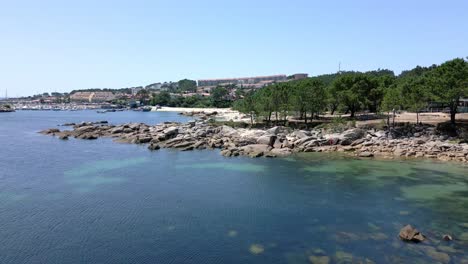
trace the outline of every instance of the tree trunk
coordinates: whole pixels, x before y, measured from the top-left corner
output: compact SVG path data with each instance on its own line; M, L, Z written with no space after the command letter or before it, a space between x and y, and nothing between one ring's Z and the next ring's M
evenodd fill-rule
M455 128L456 121L455 116L456 118L457 109L459 101L459 99L458 99L454 101L453 101L451 105L450 106L450 119L451 123Z
M418 111L416 112L417 120L416 124L419 124L419 112Z
M456 108L454 109L451 108L450 113L450 118L451 124L455 126L456 122L456 119L455 119L457 111Z
M396 112L397 111L393 110L393 122L392 126L395 127L395 122Z
M388 112L387 117L387 126L390 127L390 112Z
M337 106L333 105L332 105L331 110L331 115L334 115L335 110L336 112Z

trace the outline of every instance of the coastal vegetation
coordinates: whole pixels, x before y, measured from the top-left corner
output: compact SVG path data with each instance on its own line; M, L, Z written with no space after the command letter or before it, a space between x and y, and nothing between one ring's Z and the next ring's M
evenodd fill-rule
M210 96L206 96L197 94L186 96L171 93L168 91L162 91L157 93L153 93L149 103L154 106L158 105L162 106L177 107L191 107L204 108L211 107L224 108L232 106L232 100L228 98L229 94L229 90L227 87L219 86L213 89Z
M458 111L460 99L468 96L468 61L459 57L439 65L433 65L429 67L417 67L411 70L402 72L398 77L391 70L381 70L365 72L342 72L282 83L277 83L256 91L245 93L242 99L235 102L234 107L241 112L252 116L252 120L271 122L272 121L286 123L288 117L293 117L302 120L306 123L327 111L332 114L339 112L343 114L349 114L350 118L356 117L356 113L360 111L371 113L394 112L401 109L419 113L432 104L436 104L450 113L451 124L455 124L455 118ZM418 114L416 123L420 121Z

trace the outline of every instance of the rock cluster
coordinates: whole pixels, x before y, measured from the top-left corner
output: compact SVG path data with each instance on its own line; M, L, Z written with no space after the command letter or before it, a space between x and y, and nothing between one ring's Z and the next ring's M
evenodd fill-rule
M173 148L185 151L196 149L216 148L221 150L221 154L225 156L275 157L280 156L286 156L296 152L347 152L358 157L367 158L376 156L393 157L420 157L431 158L448 161L468 162L468 143L454 143L444 136L439 136L429 129L424 129L419 132L412 132L402 137L395 136L395 131L388 132L353 128L340 133L327 133L322 130L295 130L279 126L268 129L258 129L236 128L225 126L215 126L203 120L199 120L186 123L178 123L168 122L152 126L140 123L131 123L120 125L109 125L106 121L88 123L72 124L74 129L61 131L55 128L42 131L41 133L49 135L56 135L63 139L70 137L92 140L101 137L115 137L117 141L138 144L147 144L150 150L156 150L162 148Z
M15 112L15 109L1 105L0 106L0 113L5 112Z

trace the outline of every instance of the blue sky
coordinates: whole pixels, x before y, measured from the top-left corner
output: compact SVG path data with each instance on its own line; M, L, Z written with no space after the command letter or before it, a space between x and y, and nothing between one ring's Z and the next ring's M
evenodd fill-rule
M425 66L455 58L468 56L468 0L424 1L378 1L374 0L332 1L293 0L287 1L212 1L208 0L178 1L102 1L0 0L0 95L7 88L11 96L57 91L61 92L85 88L117 88L144 85L161 81L176 81L183 78L198 79L304 72L314 75L336 72L340 61L344 70L367 70L386 68L399 72L420 65Z

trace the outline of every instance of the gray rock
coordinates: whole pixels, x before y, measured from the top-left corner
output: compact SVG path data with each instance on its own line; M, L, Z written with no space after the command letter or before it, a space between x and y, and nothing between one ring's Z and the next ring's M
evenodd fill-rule
M253 145L248 145L240 148L240 151L245 155L252 157L259 157L263 156L263 154L271 150L271 147L267 145L263 144L251 144Z
M292 131L291 136L301 139L304 138L309 137L311 136L311 132L309 131L301 130L297 130L293 132Z
M426 143L426 141L422 139L418 139L414 141L416 143L414 144L418 144L421 145Z
M176 144L171 147L176 148L186 148L190 146L192 146L192 150L193 148L194 142L190 142L191 141L187 142L183 142Z
M277 136L273 135L266 135L259 137L257 140L257 144L265 144L263 145L273 146L275 143Z
M351 143L351 146L355 146L363 143L366 141L363 139L358 139L354 141Z
M299 146L303 144L312 140L315 140L316 138L311 136L307 136L305 137L304 137L295 141L294 144L295 146Z
M274 155L279 157L283 157L291 155L292 153L291 149L287 148L283 148L279 149L280 148L275 148L271 150L270 149L270 153Z
M361 152L357 155L360 157L367 157L365 158L369 157L373 157L374 155L373 153L368 151L363 151L365 152Z
M280 127L276 126L274 127L267 130L266 129L266 133L273 135L277 135L280 131Z
M110 133L113 134L123 133L124 128L120 126L118 127L116 127L110 130Z
M231 136L229 135L237 134L237 130L231 127L224 125L221 128L221 129L220 133L225 136Z
M166 129L163 132L165 136L166 139L171 138L172 138L178 135L179 129L176 127L170 127Z
M58 129L52 128L54 129L50 129L44 130L40 132L39 133L47 135L52 134L58 133L61 131Z
M159 144L155 144L151 143L148 147L148 149L152 151L157 150L161 149L160 148L160 145Z
M153 139L149 136L143 135L145 136L139 136L138 138L138 142L136 143L143 144L148 143Z
M359 128L355 128L355 129L348 130L343 133L342 136L345 139L349 139L351 142L364 137L366 134L367 133L363 130Z

